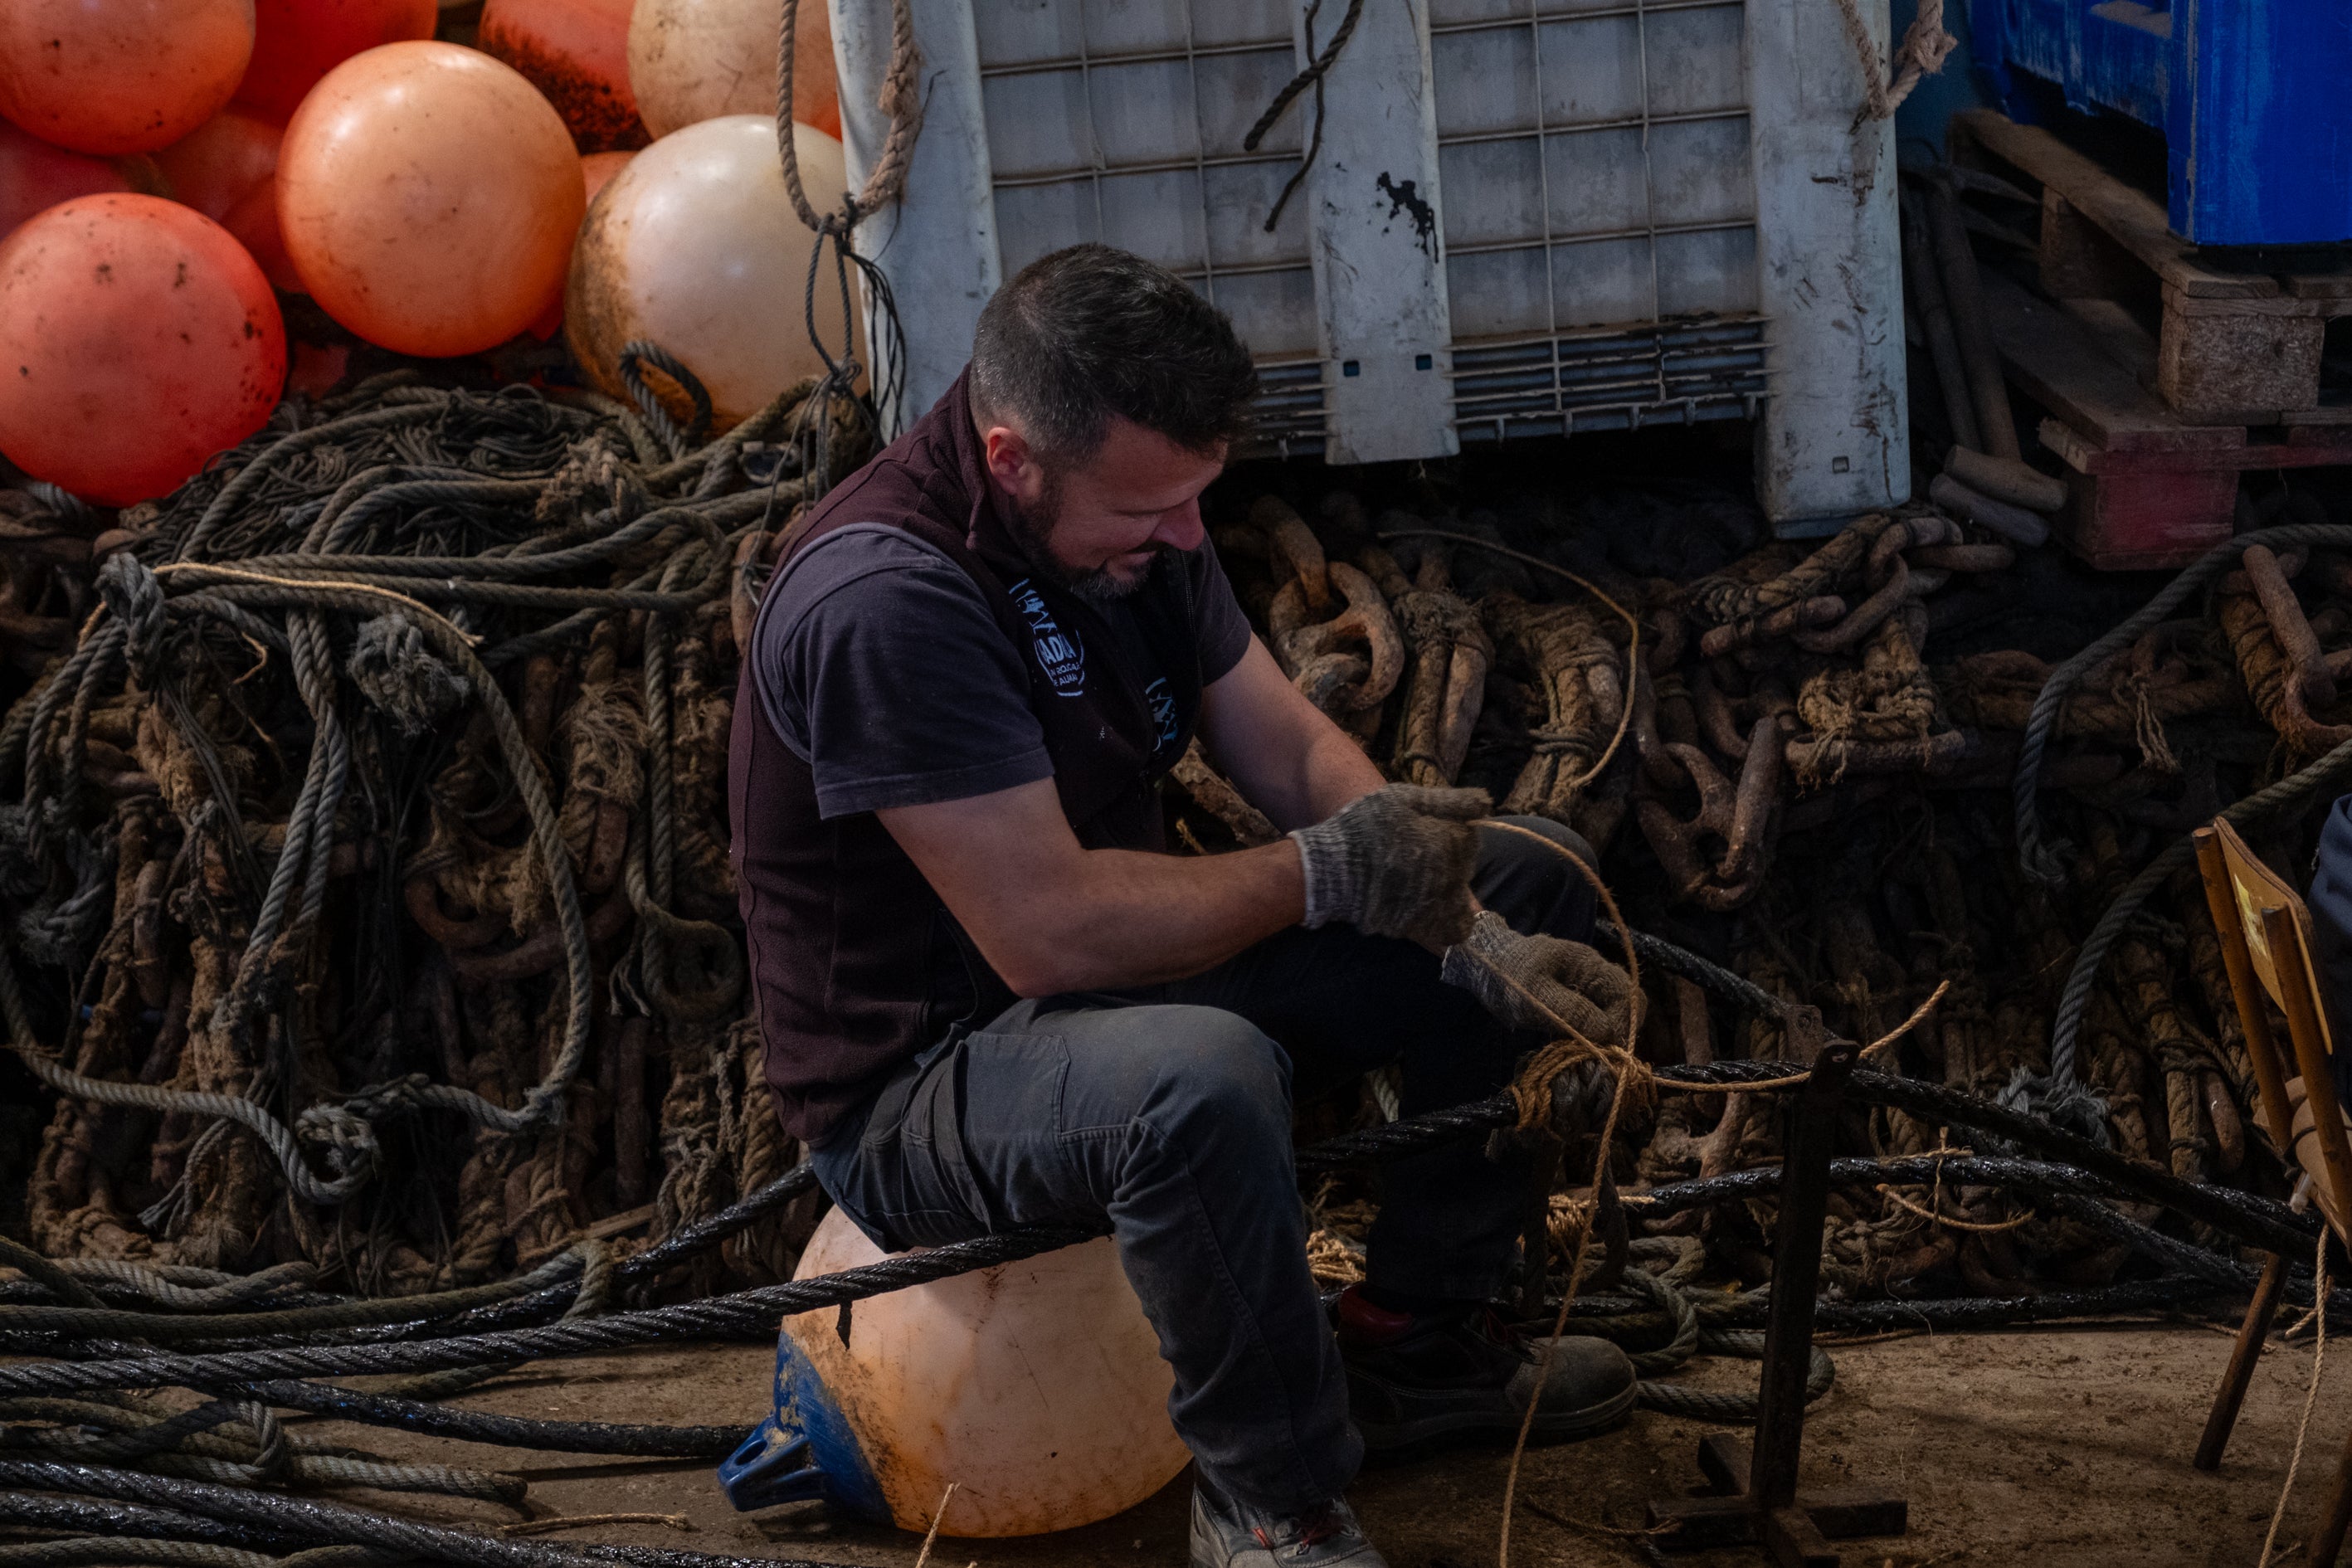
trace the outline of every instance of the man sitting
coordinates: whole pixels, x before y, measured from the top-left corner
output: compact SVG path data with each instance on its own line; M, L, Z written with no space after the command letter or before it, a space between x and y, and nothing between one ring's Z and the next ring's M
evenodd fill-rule
M1079 246L1031 264L988 302L966 373L930 413L815 508L792 540L760 612L737 704L730 784L736 860L773 1100L832 1198L884 1249L940 1245L1023 1225L1110 1221L1124 1266L1174 1372L1171 1419L1197 1458L1192 1562L1379 1564L1341 1497L1363 1457L1471 1437L1509 1442L1531 1397L1538 1440L1601 1430L1631 1408L1635 1380L1622 1352L1595 1340L1562 1341L1538 1389L1537 1358L1487 1310L1516 1256L1526 1179L1465 1141L1389 1165L1364 1285L1342 1296L1337 1337L1309 1275L1290 1146L1292 1094L1397 1063L1407 1116L1491 1095L1558 1015L1593 1038L1617 1038L1627 979L1588 946L1594 898L1573 865L1519 835L1473 825L1487 805L1478 792L1388 786L1360 747L1297 691L1248 626L1204 534L1197 499L1220 472L1257 383L1228 321L1168 271L1102 246ZM1194 736L1286 838L1213 858L1166 854L1157 784ZM1554 823L1524 824L1589 859L1585 846Z

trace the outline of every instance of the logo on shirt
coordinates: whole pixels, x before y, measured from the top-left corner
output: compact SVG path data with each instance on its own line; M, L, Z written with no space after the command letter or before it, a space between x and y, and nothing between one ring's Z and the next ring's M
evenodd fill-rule
M1152 679L1145 689L1144 694L1150 705L1156 733L1154 752L1173 747L1181 729L1176 702L1165 677Z
M1085 652L1077 637L1060 628L1045 601L1026 578L1007 589L1016 608L1030 626L1040 667L1056 693L1066 698L1083 695L1085 681Z

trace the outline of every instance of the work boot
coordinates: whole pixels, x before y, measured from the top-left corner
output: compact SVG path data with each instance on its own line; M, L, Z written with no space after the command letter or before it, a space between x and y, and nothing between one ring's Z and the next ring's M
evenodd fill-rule
M1557 1338L1537 1392L1540 1345L1514 1332L1483 1303L1420 1314L1380 1308L1354 1286L1343 1293L1339 1307L1339 1342L1349 1382L1351 1413L1370 1458L1393 1459L1454 1444L1514 1441L1532 1393L1538 1408L1528 1435L1530 1443L1556 1442L1601 1432L1622 1422L1637 1400L1637 1374L1622 1350L1605 1341L1579 1335Z
M1282 1518L1262 1512L1222 1495L1196 1475L1191 1525L1191 1562L1193 1568L1387 1568L1383 1559L1365 1537L1352 1511L1343 1500L1333 1499L1310 1513Z

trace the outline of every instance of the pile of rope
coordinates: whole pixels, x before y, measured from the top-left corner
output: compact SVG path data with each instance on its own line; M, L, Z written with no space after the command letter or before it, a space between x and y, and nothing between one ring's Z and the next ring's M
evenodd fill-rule
M1418 476L1377 513L1335 477L1294 469L1280 489L1228 495L1210 521L1236 591L1297 686L1399 781L1486 787L1503 811L1549 816L1583 836L1632 924L1700 952L1771 1007L1739 1007L1667 965L1648 971L1636 1052L1653 1067L1811 1054L1788 1012L1811 1007L1829 1034L1876 1041L1941 996L1884 1055L1905 1074L2039 1110L2189 1183L2226 1182L2284 1196L2298 1173L2255 1136L2253 1077L2187 832L2224 811L2281 865L2306 864L2319 809L2352 778L2352 706L2305 708L2294 662L2352 659L2352 525L2327 522L2314 495L2279 491L2252 505L2249 532L2162 591L2097 574L1932 500L1860 519L1826 542L1779 542L1735 495L1692 481L1595 492L1566 508L1550 484ZM1836 1300L2077 1289L2117 1279L2132 1254L2083 1217L1967 1182L1841 1191L1823 1277ZM1718 1176L1776 1162L1781 1132L1759 1095L1632 1103L1611 1150L1614 1180L1628 1187ZM1265 840L1274 831L1196 752L1177 773L1187 795L1176 836L1204 852ZM1768 1271L1770 1203L1650 1221L1653 1229L1704 1239L1714 1267L1755 1283ZM1358 1279L1377 1184L1339 1180L1314 1194L1318 1276L1334 1286ZM1853 1153L1895 1161L1966 1147L1945 1122L1885 1109L1850 1130ZM1565 1258L1591 1205L1585 1153L1561 1158L1552 1245ZM1371 1091L1320 1108L1325 1125L1391 1115ZM1570 1133L1589 1152L1597 1117Z
M0 727L0 893L10 914L0 999L16 1059L58 1095L23 1183L25 1228L45 1255L134 1264L171 1280L295 1267L376 1293L460 1290L538 1267L599 1236L625 1253L765 1185L797 1159L763 1102L725 844L723 785L738 648L782 529L872 447L868 409L812 381L714 440L646 394L635 409L588 393L434 386L403 371L318 404L290 399L268 427L163 502L97 518L35 492L0 492L0 570L47 656ZM754 1279L788 1274L807 1208L736 1238L725 1266ZM695 395L691 374L645 344L627 365L637 390L647 369Z

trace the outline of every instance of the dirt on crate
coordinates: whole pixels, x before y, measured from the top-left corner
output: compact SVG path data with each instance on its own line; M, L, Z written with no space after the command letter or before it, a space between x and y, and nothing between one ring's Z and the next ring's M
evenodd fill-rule
M1909 1499L1911 1533L1842 1543L1849 1568L1976 1568L2032 1561L2060 1568L2236 1568L2255 1563L2295 1437L2313 1362L2309 1344L2273 1347L2257 1371L2226 1460L2217 1474L2199 1473L2189 1461L2230 1346L2225 1335L2187 1323L2140 1322L1987 1334L1924 1335L1832 1347L1840 1376L1809 1423L1806 1484L1883 1486ZM531 1483L528 1510L538 1519L629 1512L676 1515L691 1524L582 1525L531 1536L540 1541L625 1542L740 1556L912 1568L921 1542L915 1535L835 1519L818 1503L738 1515L723 1500L708 1463L520 1452L303 1418L299 1427L387 1456L521 1471ZM765 1347L729 1344L585 1358L529 1370L452 1403L543 1419L687 1423L753 1422L765 1413L772 1356ZM1507 1455L1481 1449L1365 1474L1351 1496L1391 1568L1482 1568L1494 1561ZM1522 1499L1563 1518L1622 1529L1641 1524L1644 1500L1695 1487L1701 1424L1638 1411L1628 1426L1591 1441L1530 1452L1519 1480ZM1181 1478L1142 1505L1093 1526L1045 1537L941 1542L932 1557L943 1568L1160 1568L1185 1562L1188 1479ZM2278 1545L2292 1548L2315 1521L2343 1435L2347 1373L2330 1368ZM1568 1527L1522 1508L1511 1552L1520 1568L1642 1563L1636 1544ZM487 1503L352 1494L349 1500L492 1530L513 1516ZM1728 1389L1754 1378L1754 1363L1715 1359L1696 1364L1696 1384ZM1755 1552L1721 1551L1673 1558L1696 1568L1762 1563Z

